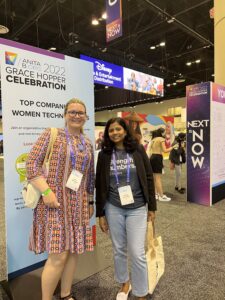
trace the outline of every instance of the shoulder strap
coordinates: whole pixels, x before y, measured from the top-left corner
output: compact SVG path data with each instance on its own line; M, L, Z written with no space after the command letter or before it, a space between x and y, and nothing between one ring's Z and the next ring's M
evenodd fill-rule
M48 162L50 161L52 155L54 143L56 139L58 132L57 128L51 128L51 131L50 138L48 146L45 157L43 165L44 165Z

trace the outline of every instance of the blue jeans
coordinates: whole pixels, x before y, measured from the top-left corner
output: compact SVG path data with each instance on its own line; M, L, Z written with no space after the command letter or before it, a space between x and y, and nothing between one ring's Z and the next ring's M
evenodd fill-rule
M132 293L139 298L148 294L148 283L147 266L145 254L145 241L147 225L147 210L146 205L136 209L125 209L114 206L108 202L107 202L105 207L106 217L109 227L110 234L113 246L114 257L115 275L116 280L120 283L124 283L129 280L128 261L128 253L131 264L131 277Z

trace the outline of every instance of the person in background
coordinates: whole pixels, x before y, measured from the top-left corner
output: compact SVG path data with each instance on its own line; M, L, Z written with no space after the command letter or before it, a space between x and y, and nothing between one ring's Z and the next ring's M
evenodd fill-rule
M185 192L185 187L184 189L181 185L181 178L182 164L186 162L185 143L186 136L185 133L179 133L175 140L176 140L177 143L175 147L171 150L169 158L170 160L170 168L171 170L175 170L175 190L182 194L186 193Z
M151 146L150 153L151 151L150 158L150 162L152 167L154 179L155 187L156 198L160 201L169 201L172 199L163 194L163 190L161 178L163 171L163 153L167 153L171 151L175 146L175 145L171 147L167 148L166 149L165 142L165 129L161 127L156 130L152 132L152 137Z
M169 120L166 124L165 131L165 144L166 148L170 148L174 141L175 137L173 125Z
M106 124L102 149L99 154L97 163L96 180L96 216L99 217L99 224L102 231L106 233L109 231L113 247L115 271L115 278L121 284L121 288L116 297L117 300L127 300L130 290L140 300L145 300L148 293L148 283L147 266L145 254L145 239L147 224L147 220L154 221L155 215L156 205L153 176L151 166L148 158L144 149L132 135L125 121L121 118L112 118ZM128 271L128 253L130 257L131 267L131 280Z
M101 148L102 143L103 139L103 131L100 131L98 135L98 137L95 142L96 148L96 150L100 150Z
M123 118L129 122L129 129L132 135L137 139L140 144L142 139L142 134L140 126L140 122L142 122L145 120L139 116L135 111L133 111L128 115Z
M37 254L47 251L48 257L43 270L42 277L42 300L51 300L57 284L61 279L61 299L68 300L76 300L71 292L71 288L77 261L77 255L86 251L93 251L92 232L89 221L94 211L93 205L94 183L94 161L93 148L91 142L83 133L83 125L87 119L86 108L84 103L78 99L71 99L65 106L64 116L66 125L64 129L58 129L58 134L54 146L47 177L43 175L42 167L49 142L51 130L47 129L42 133L33 147L30 153L26 164L28 180L40 191L42 196L39 201L37 206L34 210L32 231L31 232L29 248Z
M131 74L130 78L127 79L128 82L127 87L130 90L135 91L139 91L140 85L139 81L136 78L136 76L134 72L131 72Z

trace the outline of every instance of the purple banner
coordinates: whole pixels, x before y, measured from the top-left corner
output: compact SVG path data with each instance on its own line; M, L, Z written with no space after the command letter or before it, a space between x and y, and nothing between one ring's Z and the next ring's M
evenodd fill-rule
M106 23L106 41L109 42L121 36L122 36L122 0L106 0L106 12L107 16Z
M213 101L225 104L225 87L221 85L214 83L212 86L212 101Z
M187 200L191 202L208 206L211 206L210 183L210 82L188 86L186 90L187 100L187 158L188 156L187 165Z
M112 86L118 88L123 88L123 67L113 64L94 58L83 55L80 55L81 60L82 59L93 63L94 82L100 84L102 84L108 86Z

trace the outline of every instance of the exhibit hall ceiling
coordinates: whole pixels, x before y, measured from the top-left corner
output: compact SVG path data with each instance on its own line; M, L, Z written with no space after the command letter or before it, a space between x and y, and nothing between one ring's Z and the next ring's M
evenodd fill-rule
M122 37L108 43L106 41L106 21L103 15L105 11L105 0L0 0L0 25L6 26L10 31L6 34L1 34L0 37L58 52L77 57L84 54L145 73L164 78L164 85L165 89L164 100L185 96L185 86L192 84L214 80L214 20L210 18L209 12L213 5L213 0L179 0L175 1L167 0L122 0L122 16L123 32ZM106 107L110 106L114 98L115 105L119 105L120 101L125 105L131 102L135 103L149 101L145 94L118 90L114 88L106 88L101 85L95 85L95 105L97 110ZM93 19L98 21L97 25L92 24ZM151 101L158 101L152 97Z

